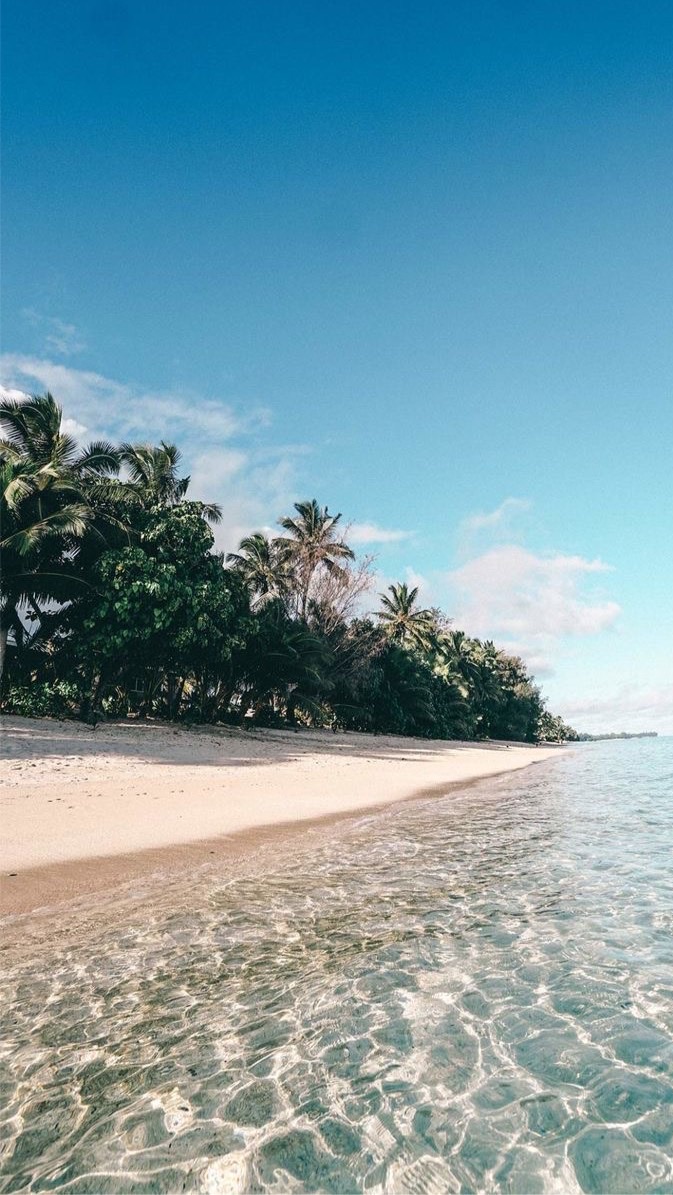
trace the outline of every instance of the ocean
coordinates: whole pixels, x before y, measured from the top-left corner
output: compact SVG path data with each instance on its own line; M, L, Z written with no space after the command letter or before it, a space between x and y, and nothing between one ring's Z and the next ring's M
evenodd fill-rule
M75 902L50 913L9 922L2 936L2 1079L0 1085L0 1191L137 1192L673 1192L673 738L580 744L533 768L311 829L225 864L217 862Z

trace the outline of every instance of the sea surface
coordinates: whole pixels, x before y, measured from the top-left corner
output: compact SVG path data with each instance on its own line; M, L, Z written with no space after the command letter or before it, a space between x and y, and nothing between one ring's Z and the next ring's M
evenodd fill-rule
M0 1191L94 1192L251 1191L344 1192L673 1192L673 739L586 744L523 771L311 830L225 866L218 863L71 905L65 913L13 922L3 937Z

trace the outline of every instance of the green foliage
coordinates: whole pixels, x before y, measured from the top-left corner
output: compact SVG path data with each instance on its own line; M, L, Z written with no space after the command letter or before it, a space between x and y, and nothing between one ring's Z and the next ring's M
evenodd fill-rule
M559 715L554 715L546 710L542 710L539 720L537 737L539 741L550 742L576 741L581 738L590 736L579 736ZM628 735L624 737L635 737Z
M0 402L0 550L0 706L14 713L86 716L148 714L177 719L327 726L441 738L566 739L575 733L547 710L522 661L453 628L444 613L420 607L418 590L403 583L390 585L373 617L361 618L356 613L371 583L371 560L357 561L340 528L341 517L313 499L295 504L293 515L280 518L281 535L250 534L225 561L215 551L211 525L221 518L218 506L188 500L189 477L181 476L180 453L174 445L94 443L83 450L62 429L61 409L49 394L21 402Z
M44 682L27 685L12 685L3 704L3 712L28 717L48 717L63 718L72 717L79 705L80 694L76 684L66 681L57 681L52 683Z
M222 674L249 631L247 595L238 578L223 569L221 559L210 552L214 539L197 503L186 503L181 506L153 509L138 545L107 551L99 559L94 570L95 591L83 604L77 651L83 668L90 667L109 684L133 673L142 679L157 673L190 676L203 687L209 674Z
M434 641L435 624L432 612L426 609L419 609L417 604L418 587L411 588L405 583L389 585L388 593L380 595L382 609L376 613L389 636L394 642L415 648L423 653L427 653L432 649Z

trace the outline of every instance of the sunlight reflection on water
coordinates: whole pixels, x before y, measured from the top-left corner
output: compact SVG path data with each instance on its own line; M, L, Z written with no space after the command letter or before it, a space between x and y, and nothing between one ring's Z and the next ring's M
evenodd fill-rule
M212 864L169 886L157 883L74 905L68 916L28 921L6 948L2 980L4 1061L0 1190L134 1191L634 1191L673 1192L673 740L585 745L531 770L308 833L302 847L268 848L232 871Z

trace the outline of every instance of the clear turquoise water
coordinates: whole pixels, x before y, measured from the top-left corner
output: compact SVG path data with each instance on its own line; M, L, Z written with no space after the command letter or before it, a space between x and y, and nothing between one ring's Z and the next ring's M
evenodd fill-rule
M208 866L175 886L162 882L71 907L68 917L34 919L6 936L2 980L3 1058L0 1190L127 1191L673 1192L673 739L590 745L518 774L317 830L281 849L266 848L234 869Z

